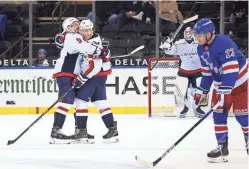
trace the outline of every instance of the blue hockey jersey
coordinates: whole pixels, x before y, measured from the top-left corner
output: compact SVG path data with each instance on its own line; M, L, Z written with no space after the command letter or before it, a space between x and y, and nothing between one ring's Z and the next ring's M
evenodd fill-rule
M214 81L215 88L222 86L227 88L232 89L237 87L243 83L248 79L248 61L231 38L225 35L216 35L213 41L210 45L197 46L197 51L201 61L202 69L202 78L200 86L204 91L209 91L212 84Z

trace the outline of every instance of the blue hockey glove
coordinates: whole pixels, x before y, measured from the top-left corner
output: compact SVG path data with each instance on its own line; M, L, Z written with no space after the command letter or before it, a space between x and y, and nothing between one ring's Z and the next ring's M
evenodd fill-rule
M88 78L87 77L83 77L81 74L79 75L73 80L72 84L74 88L80 88L81 87L87 82Z

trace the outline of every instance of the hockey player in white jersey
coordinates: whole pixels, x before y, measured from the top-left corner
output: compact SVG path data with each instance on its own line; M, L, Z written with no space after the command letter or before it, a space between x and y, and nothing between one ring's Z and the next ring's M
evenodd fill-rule
M76 104L76 118L77 128L73 137L71 138L84 143L88 142L93 143L94 136L88 134L87 129L87 124L88 114L87 105L90 100L96 106L100 113L103 121L108 130L108 132L103 136L104 142L117 142L118 140L117 122L114 119L111 109L108 104L106 94L106 83L107 77L111 72L111 64L109 60L110 52L108 48L109 42L103 38L101 38L98 33L94 33L94 28L93 23L89 20L83 20L80 24L80 32L83 36L84 40L97 46L103 49L105 54L101 57L98 55L88 55L82 54L83 60L81 67L83 77L87 78L88 80L82 87L78 89L75 102Z
M175 94L178 105L176 109L178 111L180 107L180 112L176 112L179 113L181 118L185 117L189 109L193 109L197 117L202 117L205 113L201 110L200 106L196 107L194 105L193 101L193 97L195 89L197 86L197 79L202 76L201 75L201 65L199 57L197 53L197 49L198 43L195 41L193 33L191 28L187 27L184 31L184 39L180 39L174 43L170 43L169 38L163 43L160 45L160 49L161 49L168 55L179 56L180 58L180 65L178 73L178 76L176 80L176 93L179 93L179 89L183 96L184 94L186 99L178 96L180 95ZM184 108L183 106L181 106L185 99L186 100L188 101L184 104Z
M54 70L53 78L56 78L59 89L59 98L65 93L72 87L78 87L77 85L80 80L80 84L84 84L87 80L82 77L80 73L80 62L81 57L79 57L79 53L82 53L86 55L95 55L97 56L102 54L102 50L98 47L84 41L81 35L77 33L79 29L79 22L76 18L70 17L65 20L62 25L64 32L68 32L65 36L63 47L60 54L60 58L57 61ZM65 135L61 131L61 127L62 129L66 116L67 112L69 111L71 107L74 103L76 93L75 90L72 90L63 98L61 102L59 102L56 111L54 115L54 121L52 131L51 133L52 143L56 142L57 139L62 140L66 139L70 139L70 137Z

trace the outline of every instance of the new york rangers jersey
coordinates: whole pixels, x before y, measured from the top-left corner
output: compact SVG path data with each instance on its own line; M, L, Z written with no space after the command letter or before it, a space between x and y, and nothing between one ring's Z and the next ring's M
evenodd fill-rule
M181 72L187 74L191 74L200 73L201 71L201 66L200 59L197 53L197 49L198 43L199 42L193 41L190 43L189 43L184 39L180 39L173 44L171 50L166 54L172 55L176 55L180 57L181 63L179 70L179 72Z
M197 49L199 57L201 58L202 72L202 78L200 86L203 90L209 91L212 83L214 82L215 87L219 86L223 86L232 89L237 87L244 83L248 78L248 64L247 60L240 50L238 49L237 45L233 42L231 38L225 35L216 35L213 41L210 45L201 46L199 45Z
M84 41L81 35L76 33L67 33L64 40L63 49L61 50L60 57L57 61L54 69L54 73L53 77L55 78L61 76L67 76L75 78L81 71L80 66L81 61L82 63L82 57L79 57L79 53L81 53L86 56L89 54L92 55L96 54L96 55L100 54L101 50L96 46Z
M82 57L81 70L84 76L88 77L86 78L91 78L94 76L103 76L111 74L111 63L108 58L109 56L103 59L101 58L97 55L89 58L89 54L88 56L83 54L81 54ZM108 48L109 42L105 39L99 36L99 34L95 33L92 38L87 41L88 42L99 47L100 48Z

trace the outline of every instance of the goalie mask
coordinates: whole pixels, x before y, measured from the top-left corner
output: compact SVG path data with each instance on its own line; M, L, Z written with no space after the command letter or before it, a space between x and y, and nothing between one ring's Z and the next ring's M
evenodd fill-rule
M79 31L79 21L78 19L73 17L70 17L64 20L62 25L64 32L78 33Z
M184 39L189 43L190 43L194 40L194 36L193 31L191 28L192 27L187 27L184 31Z
M88 20L82 20L80 24L80 34L83 35L84 40L88 40L91 39L94 33L94 26L91 20L87 19Z

